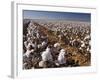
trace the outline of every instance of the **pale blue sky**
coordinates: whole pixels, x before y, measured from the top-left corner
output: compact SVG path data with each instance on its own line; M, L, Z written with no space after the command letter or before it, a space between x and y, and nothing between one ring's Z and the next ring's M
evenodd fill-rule
M67 20L80 21L84 21L88 22L86 21L90 22L91 20L91 14L89 13L79 13L65 12L53 12L49 11L51 12L47 11L41 11L27 10L23 10L23 18L26 19L49 19L62 20Z

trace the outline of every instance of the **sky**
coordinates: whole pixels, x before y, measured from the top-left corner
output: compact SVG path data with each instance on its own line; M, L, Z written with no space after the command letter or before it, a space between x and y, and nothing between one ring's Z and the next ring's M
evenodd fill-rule
M90 22L91 20L91 14L89 13L79 13L65 12L57 12L45 11L41 11L27 10L23 10L23 18L26 19L47 19L60 20L64 20L77 21L81 21Z

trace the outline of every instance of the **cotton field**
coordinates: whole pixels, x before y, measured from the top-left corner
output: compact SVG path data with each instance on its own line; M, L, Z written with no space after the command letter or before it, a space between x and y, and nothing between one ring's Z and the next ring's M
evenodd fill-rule
M48 20L24 19L23 22L23 69L28 69L37 68L35 69L44 68L52 68L69 67L73 67L90 66L91 64L91 25L89 22L75 21L57 20Z

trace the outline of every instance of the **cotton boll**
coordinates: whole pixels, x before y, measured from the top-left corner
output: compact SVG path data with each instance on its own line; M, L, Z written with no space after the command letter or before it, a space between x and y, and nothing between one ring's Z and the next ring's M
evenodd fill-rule
M84 41L81 41L82 44L81 47L84 47L85 45Z
M44 61L40 61L39 63L39 67L44 67L46 65Z
M55 43L54 46L55 47L60 47L60 44L59 43Z
M52 61L53 59L51 53L50 48L46 48L46 51L43 52L41 56L42 56L42 60L45 61Z
M46 46L47 43L44 41L42 42L42 46Z
M30 53L34 52L33 48L32 50L27 50L25 54L23 55L29 57Z
M59 54L58 59L59 64L65 64L66 63L65 56L65 50L63 49L62 48Z

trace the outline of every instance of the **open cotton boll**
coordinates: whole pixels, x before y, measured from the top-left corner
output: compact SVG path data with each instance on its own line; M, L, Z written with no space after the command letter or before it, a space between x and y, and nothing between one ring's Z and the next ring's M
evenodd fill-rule
M42 44L42 46L46 46L47 42L43 41Z
M58 59L59 64L65 64L66 63L65 56L65 50L63 49L61 49L59 54Z
M44 67L45 66L45 62L44 61L40 61L39 63L39 67Z
M30 53L34 52L33 48L32 50L27 50L25 54L23 55L29 57Z
M43 52L41 56L42 56L42 60L45 61L52 61L53 60L50 50L50 48L46 48L46 51Z
M85 40L90 38L90 35L88 35L83 39Z
M60 43L56 43L55 42L54 47L60 47Z

